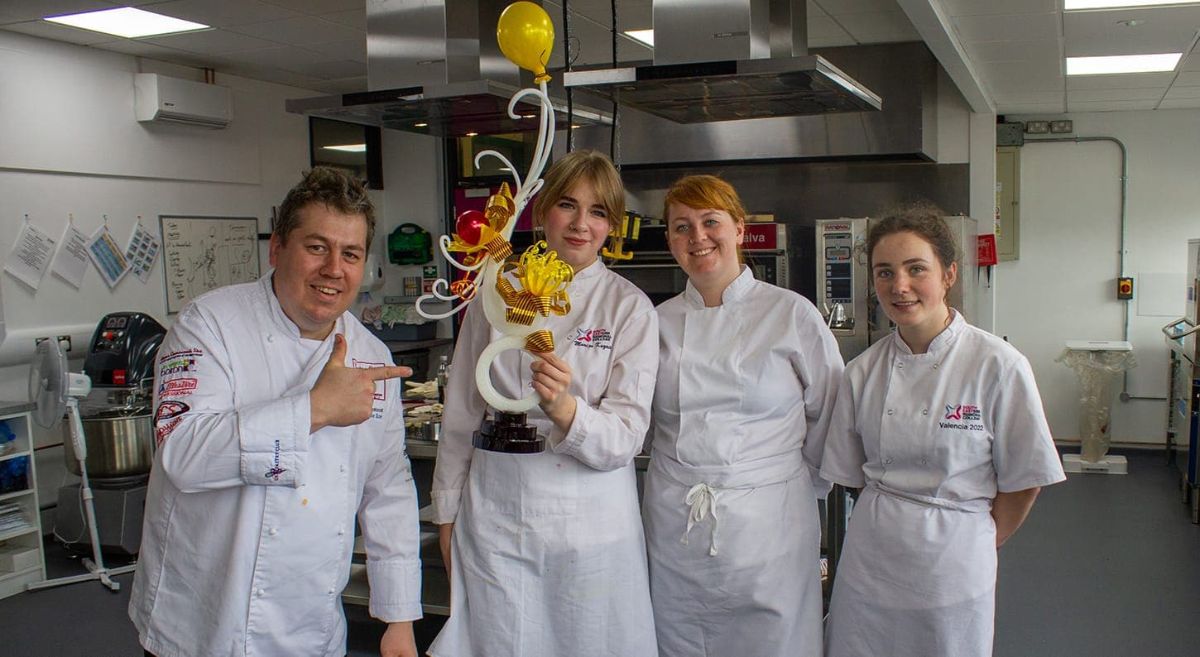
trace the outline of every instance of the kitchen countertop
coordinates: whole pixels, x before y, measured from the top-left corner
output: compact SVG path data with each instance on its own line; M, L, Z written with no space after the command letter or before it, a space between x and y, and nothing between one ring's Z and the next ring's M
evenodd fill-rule
M30 412L35 409L35 404L31 402L0 401L0 415L10 415Z

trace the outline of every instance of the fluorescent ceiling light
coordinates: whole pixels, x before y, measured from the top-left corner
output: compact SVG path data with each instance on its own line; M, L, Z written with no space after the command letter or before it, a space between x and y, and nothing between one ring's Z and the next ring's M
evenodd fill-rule
M1158 54L1115 56L1071 57L1066 58L1067 70L1067 75L1092 75L1174 71L1183 53Z
M47 21L127 38L135 38L206 29L210 26L133 8L120 8L44 18Z
M324 149L346 152L364 152L368 149L365 143L360 143L356 144L333 145L321 147Z
M624 34L637 41L651 48L654 47L654 29L643 29L641 30L628 30L624 32Z
M1198 4L1198 0L1064 0L1064 10L1068 11L1079 10L1106 9L1128 8L1165 5Z

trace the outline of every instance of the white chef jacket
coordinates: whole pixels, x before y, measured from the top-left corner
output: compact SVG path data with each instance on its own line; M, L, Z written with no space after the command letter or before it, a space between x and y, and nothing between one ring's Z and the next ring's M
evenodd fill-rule
M570 391L578 407L570 430L562 433L537 406L528 413L528 421L547 437L547 451L537 454L506 454L474 449L471 440L488 410L473 381L478 354L499 334L491 330L480 307L469 308L457 345L447 390L442 434L432 487L436 523L455 522L452 545L451 616L428 652L436 657L495 656L547 657L656 656L643 533L638 506L633 457L640 452L646 433L657 368L657 320L648 298L630 283L597 262L576 273L568 292L573 306L569 315L550 319L558 353L573 369ZM523 397L531 387L531 355L516 350L502 353L491 368L496 390L509 397Z
M710 308L689 281L685 291L659 306L660 340L659 375L654 399L652 457L645 485L644 511L656 628L661 656L819 657L822 650L822 596L819 571L820 524L813 477L818 469L843 364L834 338L810 301L793 292L756 280L747 267L723 292L721 305ZM703 516L692 528L688 513L693 509Z
M373 417L355 427L326 427L310 435L309 392L330 355L335 333L346 335L349 365L366 367L392 363L388 350L348 313L339 318L333 332L323 341L305 339L283 312L273 292L270 273L256 282L222 288L198 297L180 313L158 352L155 402L158 448L149 482L141 551L128 611L144 648L159 656L344 656L346 629L339 596L348 579L356 512L364 535L371 592L370 614L389 623L420 618L419 531L415 490L406 454L399 379L378 383Z
M996 568L995 526L989 511L995 495L1048 485L1065 480L1028 361L1015 348L993 335L971 326L956 311L950 325L932 341L926 354L913 354L897 333L869 348L847 366L822 464L821 475L834 482L864 490L852 514L837 575L826 634L828 657L887 654L899 657L972 657L992 654Z

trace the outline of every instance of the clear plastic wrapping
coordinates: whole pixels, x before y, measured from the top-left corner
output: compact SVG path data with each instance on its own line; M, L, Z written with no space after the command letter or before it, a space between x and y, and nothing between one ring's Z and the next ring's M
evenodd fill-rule
M1081 457L1083 461L1096 462L1103 460L1110 446L1110 414L1118 375L1136 366L1136 359L1131 351L1098 351L1067 349L1055 360L1073 369L1079 378L1080 385L1079 433L1081 441Z

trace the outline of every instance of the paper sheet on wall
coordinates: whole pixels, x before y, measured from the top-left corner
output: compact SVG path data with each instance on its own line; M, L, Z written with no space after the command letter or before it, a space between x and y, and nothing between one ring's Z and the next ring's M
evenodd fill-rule
M68 223L59 242L58 249L53 259L51 270L54 274L76 288L80 288L86 271L89 260L87 248L88 237L72 224Z
M54 249L55 241L30 223L25 221L3 269L15 278L33 289L37 290L41 280L49 265Z
M160 246L158 238L143 227L139 222L134 228L125 251L125 256L129 264L129 268L143 284L148 282L150 272L157 257Z
M87 244L88 254L103 279L110 288L114 288L129 269L128 263L120 248L112 237L106 226L101 226L92 236Z

